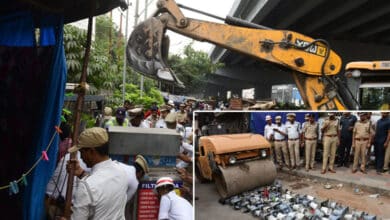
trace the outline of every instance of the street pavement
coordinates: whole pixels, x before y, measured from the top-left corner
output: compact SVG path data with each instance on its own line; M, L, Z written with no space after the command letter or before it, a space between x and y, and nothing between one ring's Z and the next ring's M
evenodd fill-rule
M278 173L278 178L283 179L283 185L293 186L297 186L296 190L300 193L306 194L306 193L315 195L319 197L327 197L326 195L330 193L336 193L340 200L344 199L344 204L358 207L363 210L374 212L387 218L390 217L389 211L390 206L386 205L389 201L390 191L390 174L386 173L381 175L377 175L375 169L368 169L368 173L364 174L360 172L353 174L350 168L340 167L342 168L335 168L336 173L331 173L321 174L320 169L312 170L306 172L304 168L290 171L285 169ZM242 220L251 219L255 219L252 215L234 210L229 205L222 205L218 202L219 198L216 187L214 183L201 183L195 179L195 193L198 198L195 202L195 207L196 219L219 219L223 220L236 219ZM378 193L383 201L378 200L375 204L370 200L375 201L375 199L370 199L367 195ZM328 183L334 188L328 191L321 186ZM340 191L336 186L342 184L344 191ZM353 192L357 188L362 194L358 195ZM288 175L295 178L297 180L287 180ZM367 205L367 202L373 203ZM302 187L304 189L298 189Z
M390 176L389 172L383 173L382 175L378 175L375 169L371 168L367 169L367 175L359 171L355 173L351 173L351 168L341 167L335 167L336 173L325 172L327 173L321 175L321 170L320 168L306 172L304 168L297 170L292 170L292 171L285 169L282 172L296 175L308 178L315 178L323 182L326 181L337 182L345 184L350 184L353 188L354 186L368 189L377 193L390 195Z

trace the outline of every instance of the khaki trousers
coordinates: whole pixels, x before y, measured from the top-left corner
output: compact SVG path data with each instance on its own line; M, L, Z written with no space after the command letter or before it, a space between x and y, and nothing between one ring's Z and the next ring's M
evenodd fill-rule
M305 167L306 169L313 168L314 166L315 156L317 144L317 140L305 140L305 163L306 161Z
M384 166L384 170L388 170L389 169L390 155L390 144L388 144L388 147L387 145L385 153Z
M291 166L299 166L300 159L299 150L300 146L299 145L299 140L289 140L288 143L288 148L290 155Z
M329 169L334 169L334 164L337 147L338 138L337 136L333 137L330 137L324 136L323 141L323 149L324 147L323 155L323 159L322 170L326 170L328 163L328 156L329 158Z
M281 166L283 165L282 154L283 153L284 160L288 167L289 165L290 167L290 163L289 156L287 148L287 143L284 141L276 141L274 142L275 148L275 152L278 164Z
M268 141L271 145L271 153L270 151L271 155L269 156L271 156L271 160L275 162L278 162L276 161L275 148L274 141L272 141L268 140Z
M359 159L361 159L361 169L364 170L365 170L366 158L366 152L368 141L360 141L356 140L355 143L354 155L353 170L357 170L358 165L359 163Z

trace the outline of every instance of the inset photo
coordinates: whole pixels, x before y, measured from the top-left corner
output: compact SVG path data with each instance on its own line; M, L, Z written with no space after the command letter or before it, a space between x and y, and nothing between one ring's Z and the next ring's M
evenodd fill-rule
M323 112L264 111L260 112L196 112L194 121L195 171L195 219L339 219L390 219L390 175L389 171L390 151L390 125L389 112Z

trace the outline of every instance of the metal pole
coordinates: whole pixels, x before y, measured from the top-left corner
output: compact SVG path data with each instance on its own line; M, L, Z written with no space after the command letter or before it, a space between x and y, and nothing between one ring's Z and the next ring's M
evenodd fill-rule
M124 103L125 99L126 87L125 89L126 84L126 80L127 64L126 48L127 44L128 32L128 19L129 9L126 10L126 15L125 20L126 18L125 26L126 30L125 28L124 48L124 55L123 70L123 74L122 91L122 103ZM127 0L127 4L129 5L129 0Z
M145 76L141 75L140 90L140 96L142 99L144 88L144 77ZM147 18L147 12L148 4L148 0L145 0L144 16L144 20L148 19Z
M139 11L138 13L139 7L139 0L136 0L135 10L134 21L134 27L136 27L138 23L138 21L139 13L138 15Z

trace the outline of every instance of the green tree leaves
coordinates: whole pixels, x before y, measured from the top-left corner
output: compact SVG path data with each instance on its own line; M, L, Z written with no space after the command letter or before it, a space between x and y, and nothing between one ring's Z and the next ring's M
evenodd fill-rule
M86 82L90 85L89 94L102 94L106 96L108 104L116 107L122 105L123 61L124 63L125 40L123 35L118 31L118 27L111 21L109 17L104 15L96 17L95 32L94 40L92 44L87 72L88 77ZM64 45L67 62L68 74L68 82L75 83L79 82L83 63L86 40L86 31L71 25L64 26ZM126 84L126 99L130 99L136 104L144 104L146 108L154 101L163 103L162 97L159 91L156 87L157 83L150 79L145 78L143 98L140 98L140 92L139 88L140 76L131 70L131 68L127 68L127 82L131 82L134 84Z
M171 67L186 87L181 93L187 94L191 94L201 92L206 84L205 83L207 74L210 74L215 72L217 68L223 67L222 63L213 64L207 53L201 51L197 51L192 47L192 43L184 47L184 56L176 55L171 55L168 61Z

